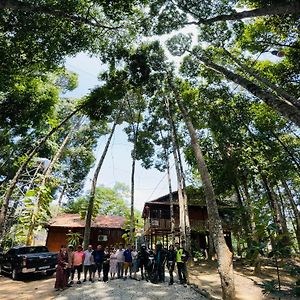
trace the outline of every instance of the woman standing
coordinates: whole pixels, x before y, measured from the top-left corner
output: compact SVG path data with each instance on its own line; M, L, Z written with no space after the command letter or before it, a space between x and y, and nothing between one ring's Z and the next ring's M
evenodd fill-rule
M64 289L67 285L67 278L66 269L68 265L68 257L67 250L65 245L62 245L59 253L58 254L57 262L56 275L55 287L57 291L61 289Z
M108 275L110 267L110 256L109 247L105 247L103 261L103 281L106 282L108 281Z
M110 257L110 271L109 269L110 275L112 280L115 279L115 276L117 272L117 260L116 249L113 249L111 254Z
M133 279L138 280L137 278L137 274L135 273L137 273L139 268L138 259L138 253L135 246L132 246L131 257L132 255L132 267Z

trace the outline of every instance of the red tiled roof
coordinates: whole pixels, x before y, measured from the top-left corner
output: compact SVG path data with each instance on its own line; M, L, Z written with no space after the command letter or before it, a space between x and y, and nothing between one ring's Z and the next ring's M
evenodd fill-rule
M85 227L85 220L81 219L79 214L61 214L49 220L49 227ZM121 216L114 216L98 215L92 222L91 227L96 228L121 228L126 220L126 218Z

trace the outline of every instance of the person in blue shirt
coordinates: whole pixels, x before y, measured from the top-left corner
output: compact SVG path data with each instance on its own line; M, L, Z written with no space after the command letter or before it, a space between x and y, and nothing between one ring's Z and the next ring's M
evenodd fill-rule
M102 247L102 245L98 245L96 249L96 250L93 251L92 256L93 254L95 264L94 275L93 277L95 278L95 275L97 271L98 273L98 279L100 282L100 277L103 266L104 251Z
M131 279L132 277L132 259L131 250L131 246L132 245L128 244L126 249L123 254L125 259L124 264L124 274L125 272L124 280L128 279L127 278L128 269L129 269L130 277Z

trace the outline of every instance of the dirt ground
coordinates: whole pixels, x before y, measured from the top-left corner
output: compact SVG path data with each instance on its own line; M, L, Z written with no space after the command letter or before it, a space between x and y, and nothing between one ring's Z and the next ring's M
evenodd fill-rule
M268 300L277 299L286 300L295 300L300 298L294 295L293 294L293 288L297 278L292 276L286 271L280 268L281 289L283 291L279 294L276 292L270 293L264 292L263 282L277 280L276 268L273 266L266 266L262 267L262 271L260 276L253 276L253 267L247 266L241 261L234 261L234 276L237 300L259 300L263 299ZM217 269L217 263L215 262L202 261L191 266L189 275L190 283L197 285L201 289L209 293L209 295L216 299L222 299L222 292L220 284L220 278Z
M51 277L43 275L32 275L28 274L18 281L13 281L9 276L0 275L0 300L31 300L36 299L41 300L64 299L74 299L74 292L81 294L82 287L76 286L65 291L60 294L54 290L55 275ZM262 267L262 273L259 277L253 275L253 268L246 265L240 261L234 262L234 269L237 300L268 300L279 299L279 295L275 293L271 294L264 294L263 282L272 280L277 278L275 266L269 265ZM202 261L189 267L189 280L192 286L197 286L200 291L204 295L208 295L207 299L222 299L222 293L220 283L220 278L217 271L217 266L216 262ZM291 276L282 269L280 271L283 291L280 295L280 300L293 300L298 298L292 294L292 289L297 278ZM157 292L162 287L164 293L168 291L168 295L159 295L158 299L162 298L166 299L173 290L168 287L167 282L161 287L157 287ZM137 285L139 290L143 285L148 285L144 282L133 282L130 286ZM175 287L176 293L180 293L182 285L176 284ZM113 286L119 281L113 281L107 284ZM181 296L180 298L174 297L169 299L190 299ZM124 294L122 298L108 298L111 299L122 299L127 300ZM96 285L101 287L102 282L97 282ZM123 291L122 283L117 284ZM199 294L199 299L205 299L206 297L201 297ZM98 297L94 299L105 299L102 297ZM166 281L168 281L168 271L167 274ZM133 296L131 299L138 299ZM73 297L68 298L68 294Z

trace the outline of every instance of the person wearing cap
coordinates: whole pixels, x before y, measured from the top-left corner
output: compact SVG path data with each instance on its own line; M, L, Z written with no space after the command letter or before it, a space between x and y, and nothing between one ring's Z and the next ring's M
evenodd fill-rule
M84 254L83 249L81 245L78 245L77 247L77 251L74 252L73 259L73 266L71 278L71 282L73 282L75 274L76 270L77 272L78 279L77 284L81 284L80 277L83 270L83 264Z
M147 267L149 259L149 253L145 244L143 244L142 243L141 248L138 254L138 257L141 270L141 279L144 280L144 277L148 275L146 274L147 270Z

